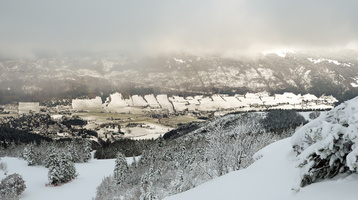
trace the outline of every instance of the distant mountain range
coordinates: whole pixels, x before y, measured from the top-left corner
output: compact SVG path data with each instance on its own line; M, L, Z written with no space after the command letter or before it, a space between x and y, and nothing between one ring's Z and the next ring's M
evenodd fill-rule
M100 96L107 97L110 93L117 92L127 95L163 94L184 96L202 94L244 94L248 92L264 92L275 93L292 92L298 94L312 93L317 96L326 95L332 95L341 101L358 95L358 52L351 50L338 53L291 52L263 54L254 58L243 57L233 58L225 58L218 56L201 56L185 54L169 54L155 57L137 58L125 56L111 57L82 57L46 58L34 60L25 60L21 59L0 61L0 103L6 103L20 101L42 101L67 98L90 97Z

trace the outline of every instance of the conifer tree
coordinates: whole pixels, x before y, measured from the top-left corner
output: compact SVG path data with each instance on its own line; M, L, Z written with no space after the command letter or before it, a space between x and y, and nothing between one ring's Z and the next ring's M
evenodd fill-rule
M137 161L135 156L133 156L133 160L131 164L131 165L133 168L137 168Z
M36 163L37 155L34 149L32 144L25 147L23 154L24 159L26 160L29 166L37 164Z
M73 139L69 145L68 143L67 149L69 153L68 155L70 160L74 163L79 162L80 160L80 158L77 152L78 151L74 142L74 141Z
M157 200L159 199L157 196L153 187L153 182L154 170L153 166L150 166L149 171L142 176L141 181L141 187L140 192L141 190L140 200Z
M89 141L85 141L84 144L84 149L83 147L84 151L83 149L84 153L83 158L83 162L88 162L91 158L92 156L91 151L92 151L90 142Z
M50 147L50 148L44 162L45 163L45 167L48 168L52 165L54 165L52 164L58 160L55 160L59 158L58 157L56 150L55 151L54 147Z
M119 185L123 183L125 179L129 172L128 164L127 163L125 158L123 154L119 152L117 155L115 162L114 175L114 179L115 179L117 184Z
M48 167L49 169L48 174L48 178L50 182L50 184L55 185L57 185L63 182L62 180L62 176L61 163L60 158L58 154L55 154L51 155L51 162L48 162Z
M50 182L50 184L55 185L59 185L59 184L67 182L77 177L77 176L76 170L74 164L69 160L69 156L65 153L63 151L60 155L56 154L52 159L49 166L48 178Z

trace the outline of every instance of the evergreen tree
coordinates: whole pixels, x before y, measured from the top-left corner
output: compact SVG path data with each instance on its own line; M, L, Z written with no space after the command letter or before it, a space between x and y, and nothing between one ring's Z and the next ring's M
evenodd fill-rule
M141 187L140 192L141 190L140 200L157 200L159 199L157 196L153 187L153 184L154 170L153 166L150 166L149 171L142 176L141 181Z
M70 160L74 163L78 162L80 161L80 157L77 152L78 152L78 151L74 142L74 141L73 139L69 145L68 143L67 149L69 153L68 155Z
M158 146L159 147L163 147L165 145L165 141L163 137L162 136L161 134L157 139L156 141Z
M56 155L57 153L55 148L54 146L50 146L47 151L47 155L44 161L46 169L47 168L49 168L50 164L51 166L54 161L55 163Z
M55 185L57 185L63 182L61 166L61 162L60 158L58 154L53 154L51 157L51 162L48 162L49 165L48 166L49 169L48 174L48 178L50 182L50 184Z
M117 184L119 185L123 183L125 179L129 172L128 164L127 163L125 158L123 154L119 152L115 161L114 176L115 179Z
M137 161L135 156L133 156L133 160L131 164L131 165L133 168L137 168Z
M84 153L83 158L83 162L87 162L91 159L92 155L91 152L92 151L91 147L91 143L88 141L86 141L85 140L83 149Z
M176 176L175 180L171 183L173 194L175 194L183 192L182 187L182 185L184 181L184 175L183 170L178 170Z
M63 182L67 182L77 177L76 169L73 162L70 162L72 161L68 159L68 155L65 154L67 153L62 153L61 156L61 167L63 178Z
M76 169L75 168L74 164L70 161L68 157L70 157L63 152L60 155L56 154L52 158L50 164L49 162L49 167L48 178L50 182L50 184L55 185L59 185L59 184L67 182L77 177Z
M36 164L37 156L37 154L34 149L32 144L25 147L23 154L24 161L25 160L26 160L29 166L34 165Z

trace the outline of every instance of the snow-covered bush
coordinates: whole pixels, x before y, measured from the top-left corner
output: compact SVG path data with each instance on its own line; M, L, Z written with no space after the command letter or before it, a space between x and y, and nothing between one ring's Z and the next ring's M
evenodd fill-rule
M358 150L357 146L358 142L358 97L355 98L340 105L325 114L320 115L319 117L297 130L293 136L291 141L294 151L298 154L299 165L301 172L301 180L300 184L302 187L314 182L318 179L331 178L339 173L348 172L346 171L356 172L358 165Z
M0 199L7 199L11 200L15 199L19 199L21 194L26 188L25 182L22 177L22 176L16 173L14 174L9 175L2 180L1 179L0 188Z

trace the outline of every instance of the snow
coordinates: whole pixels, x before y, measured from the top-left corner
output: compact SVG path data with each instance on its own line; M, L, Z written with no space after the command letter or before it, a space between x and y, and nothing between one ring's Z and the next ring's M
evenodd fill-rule
M128 138L139 140L146 139L155 139L159 137L160 136L162 136L167 132L173 129L168 127L157 124L151 123L144 123L143 125L139 127L123 128L123 129L125 133L125 137Z
M305 187L298 190L295 186L295 181L297 181L297 172L295 154L292 150L290 142L290 138L273 143L266 147L254 155L258 160L246 169L234 172L228 174L210 181L188 191L164 199L167 200L195 200L199 199L212 200L222 199L229 200L235 200L239 199L252 200L315 200L319 199L332 200L340 199L351 200L356 200L358 193L356 189L358 186L358 175L354 174L347 176L341 176L331 179L322 181Z
M224 97L225 101L229 103L230 107L235 109L244 106L235 96L224 96L223 99Z
M333 64L341 66L350 67L351 65L351 63L340 63L339 61L330 59L321 58L317 59L311 58L307 58L309 61L315 64L317 64L323 62L333 63Z
M120 93L113 93L115 94L111 94L109 99L107 99L108 103L107 107L107 111L114 112L120 112L122 111L124 107L128 107L128 105Z
M121 93L113 93L106 100L105 104L101 105L101 98L97 97L94 99L76 99L72 101L73 110L82 110L90 112L101 112L138 113L142 113L149 109L160 109L164 111L169 111L169 113L178 112L182 112L186 110L190 112L197 111L244 111L266 109L331 109L337 100L332 96L322 96L318 98L312 94L298 95L291 93L275 94L272 96L265 92L259 93L247 93L244 95L229 96L225 94L214 94L210 96L197 95L193 97L189 96L185 98L178 96L169 96L166 94L160 94L156 96L152 94L145 95L144 97L137 95L129 96L126 100Z
M19 112L19 114L29 113L30 111L33 112L39 113L40 111L39 102L19 102L18 108Z
M280 57L285 58L288 53L295 53L295 51L291 49L288 49L283 48L279 49L275 49L263 51L262 54L265 56L271 54L275 54Z
M115 159L101 160L93 159L86 163L76 163L75 166L78 174L78 177L72 181L63 185L55 187L45 185L49 182L47 178L48 169L42 166L27 166L27 162L17 158L5 157L0 160L7 163L8 167L8 175L15 173L21 174L25 181L27 188L22 194L21 200L47 200L80 199L89 200L95 196L97 186L99 186L105 176L110 176L113 172ZM0 170L0 180L6 176ZM127 158L128 163L132 162L132 158Z
M72 100L72 106L73 110L77 110L92 111L101 111L102 109L102 102L101 97L98 97L98 96L94 99L76 99Z
M188 101L186 101L183 97L177 96L173 96L168 98L172 103L174 107L175 111L179 112L183 111L188 108L187 107L186 105L189 104Z
M137 95L133 95L132 97L133 103L134 106L139 107L143 107L148 106L148 103L144 100L142 96Z
M152 94L148 95L145 95L144 98L148 103L151 108L160 108L160 106L157 101L154 95Z
M61 119L63 116L64 115L56 114L55 115L51 115L51 118L55 120Z
M354 87L358 87L358 77L354 77L353 80L355 81L351 83L351 86Z
M169 102L168 97L166 94L160 94L162 95L157 95L156 99L163 109L169 109L167 110L171 113L174 112L172 104Z
M178 62L176 63L182 63L180 64L185 63L185 61L181 59L178 59L174 57L174 61Z
M292 137L292 144L299 153L302 153L298 157L301 163L307 163L308 156L312 154L317 154L323 159L329 158L332 159L346 159L346 163L342 161L351 171L357 170L358 164L357 160L358 154L358 150L357 146L358 142L358 97L345 102L328 112L319 116L319 117L297 130ZM348 145L350 141L354 144L350 147L348 151L344 149L344 145ZM306 168L303 168L303 173L309 173ZM336 144L341 140L343 144ZM345 157L346 152L348 155Z

